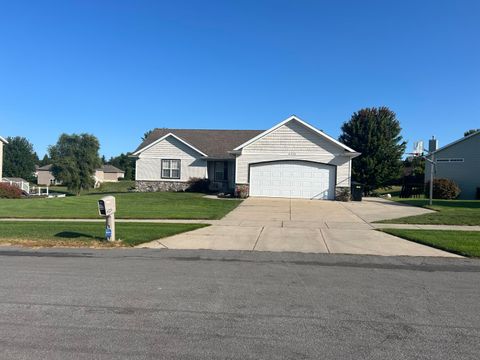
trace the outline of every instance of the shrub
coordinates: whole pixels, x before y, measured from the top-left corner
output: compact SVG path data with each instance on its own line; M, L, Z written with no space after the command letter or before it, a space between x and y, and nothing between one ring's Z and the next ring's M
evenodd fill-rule
M188 183L187 191L192 192L206 193L209 191L210 181L209 179L203 178L197 178L193 177L188 180L187 185Z
M249 195L249 185L244 185L240 184L242 185L237 185L234 192L234 197L235 197L243 199L247 198Z
M344 187L337 190L335 200L345 202L347 202L351 200L351 193L349 188L345 187Z
M445 200L455 199L458 197L461 191L457 184L453 181L449 179L434 179L433 184L433 198L438 199L447 199ZM429 196L430 182L428 182L425 188L425 192L427 197Z
M11 185L7 183L0 183L0 198L12 199L16 199L21 198L22 192L18 187Z

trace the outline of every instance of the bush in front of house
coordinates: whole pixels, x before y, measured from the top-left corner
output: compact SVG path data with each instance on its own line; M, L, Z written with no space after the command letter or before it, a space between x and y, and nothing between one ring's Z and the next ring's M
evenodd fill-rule
M438 199L442 199L449 200L458 198L461 191L457 184L453 181L449 179L445 179L439 178L441 179L434 179L433 184L433 198ZM427 197L429 196L430 182L428 182L425 188L425 192Z
M21 198L22 194L22 192L18 187L11 185L7 183L0 183L0 198L12 199L16 199Z
M190 178L187 182L188 186L186 190L187 191L192 192L205 193L209 192L210 180L205 178L200 178L192 177L194 178Z

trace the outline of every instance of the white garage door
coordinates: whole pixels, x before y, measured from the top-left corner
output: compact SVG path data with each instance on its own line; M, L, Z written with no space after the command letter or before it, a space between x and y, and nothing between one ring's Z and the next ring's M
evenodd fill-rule
M335 177L335 167L323 164L314 163L303 161L280 161L271 163L253 164L250 167L250 196L273 197L301 198L316 199L334 199Z

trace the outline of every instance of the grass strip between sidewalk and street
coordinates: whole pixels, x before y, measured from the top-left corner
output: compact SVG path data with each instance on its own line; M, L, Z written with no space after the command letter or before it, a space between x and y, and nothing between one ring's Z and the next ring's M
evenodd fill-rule
M425 230L403 229L381 229L383 232L408 240L464 256L469 257L480 257L480 231L464 231L442 230Z
M34 222L2 221L0 224L0 244L39 247L130 247L177 234L198 229L209 225L200 224L158 223L116 223L116 236L119 241L111 243L102 240L105 238L105 224L102 222Z

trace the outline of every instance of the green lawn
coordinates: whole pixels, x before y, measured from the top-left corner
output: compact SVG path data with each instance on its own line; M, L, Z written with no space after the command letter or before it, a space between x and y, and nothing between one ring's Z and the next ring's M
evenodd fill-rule
M404 217L403 218L380 221L383 223L413 224L427 224L450 225L480 225L480 201L446 200L434 200L432 207L428 206L428 200L424 199L406 199L394 198L395 201L406 204L428 208L437 211L433 213L416 216Z
M110 182L102 183L98 188L87 190L83 190L80 195L93 194L99 194L114 193L127 192L132 191L135 187L135 181L122 180L117 182ZM76 194L70 191L64 186L50 186L49 188L50 192L55 193L61 193L66 194L71 196Z
M40 246L50 247L55 246L133 246L180 233L197 229L208 225L198 224L180 224L164 223L160 224L148 223L116 223L116 237L121 242L109 243L102 241L104 238L105 224L101 222L32 222L0 221L0 243L7 243L15 245Z
M219 219L232 210L242 201L238 200L220 200L203 198L203 194L189 193L156 192L152 193L112 193L117 199L117 218L138 219ZM98 218L97 202L104 194L87 194L89 195L74 196L62 198L40 198L18 199L0 199L0 218L77 218L81 219Z
M392 235L447 251L464 256L473 257L480 257L480 232L468 231L460 231L422 230L400 229L383 229L381 230Z

